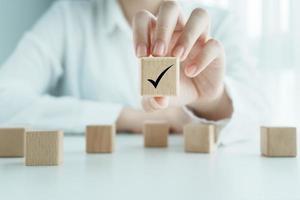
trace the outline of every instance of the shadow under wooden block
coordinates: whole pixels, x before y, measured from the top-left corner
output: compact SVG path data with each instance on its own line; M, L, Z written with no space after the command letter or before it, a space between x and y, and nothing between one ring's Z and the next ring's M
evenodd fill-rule
M191 123L184 126L184 142L185 150L186 152L203 153L210 153L214 151L216 147L215 141L216 139L216 135L215 137L216 132L216 128L214 125L210 125L194 123Z
M177 96L179 93L179 75L180 67L179 60L174 57L145 57L141 59L141 96Z
M25 128L0 128L0 157L24 157L25 145Z
M271 157L296 157L297 155L297 139L296 132L297 132L296 128L288 127L261 127L261 152L262 156Z
M86 127L86 152L89 153L111 153L114 151L115 141L116 130L115 129L115 125L91 125Z
M25 160L25 164L28 166L46 166L57 165L62 164L63 160L63 136L64 136L63 132L59 131L27 131L26 134Z
M167 147L168 145L168 138L170 127L170 126L167 122L159 121L148 121L146 122L145 122L143 127L144 141L144 146L147 147Z

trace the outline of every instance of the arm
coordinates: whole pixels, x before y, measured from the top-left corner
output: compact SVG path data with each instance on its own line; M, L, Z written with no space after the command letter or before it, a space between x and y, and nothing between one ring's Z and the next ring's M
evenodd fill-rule
M134 42L136 49L136 55L140 57L152 55L155 56L172 56L180 58L182 71L180 81L181 93L179 97L171 100L165 97L144 97L143 102L144 109L148 111L163 109L170 105L188 105L194 112L197 116L211 120L218 120L230 117L233 109L230 99L224 86L225 58L225 53L221 43L210 36L210 17L206 10L199 8L194 9L187 20L183 20L183 15L179 6L175 1L166 1L161 4L157 17L146 11L141 11L136 14L133 20L133 26ZM148 38L153 31L153 37Z
M268 109L263 88L259 86L261 78L257 72L257 70L253 61L255 60L250 54L248 49L247 40L238 20L234 15L226 12L224 15L220 24L214 32L214 37L221 42L225 53L226 51L226 68L224 80L224 90L227 94L219 96L224 99L218 103L218 98L210 103L204 105L197 101L188 106L196 116L201 117L197 120L202 122L201 118L208 119L210 123L216 123L221 125L222 130L219 139L219 144L227 144L241 140L254 139L258 134L259 126L263 124L267 115ZM227 118L230 116L215 116L219 113L229 113L226 104L231 104L232 110L230 120L222 121L218 122L217 119Z
M258 72L255 61L256 60L249 50L250 44L241 25L242 21L232 14L227 13L223 18L222 23L215 35L218 40L222 42L226 53L226 74L224 82L228 93L232 101L232 104L234 109L231 118L223 129L220 138L220 143L227 144L241 140L253 139L257 137L259 132L259 127L266 121L266 117L269 110L265 95L264 86L258 83L263 83L262 78Z
M262 100L263 96L261 90L256 84L258 80L256 71L252 64L248 62L249 57L245 51L247 47L242 31L239 27L237 22L230 15L224 15L218 28L213 37L210 34L211 20L208 12L200 8L194 9L187 21L182 20L180 9L174 1L162 2L157 18L147 11L142 11L136 14L133 21L134 41L137 56L142 57L151 55L158 56L175 56L181 58L181 66L183 73L181 73L181 93L179 97L174 99L163 97L147 97L143 99L143 103L144 109L150 111L163 109L171 105L175 106L186 105L192 111L193 117L193 121L226 125L223 130L219 142L225 144L236 141L246 139L254 135L260 121L265 114L265 108ZM153 36L150 39L146 36L153 32ZM225 60L225 52L228 54ZM149 26L154 23L156 26Z

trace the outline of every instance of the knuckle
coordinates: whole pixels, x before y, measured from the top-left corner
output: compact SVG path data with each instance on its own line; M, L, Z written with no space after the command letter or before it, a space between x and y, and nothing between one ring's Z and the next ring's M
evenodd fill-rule
M157 30L155 35L156 37L156 39L165 40L170 37L170 27L169 29L168 25L164 24L158 24L156 28Z
M210 41L210 45L211 45L215 48L219 49L223 47L223 46L220 41L219 41L215 39L211 39Z
M187 32L182 36L181 40L183 44L184 42L185 46L190 46L192 44L193 38L192 40L193 36L191 32Z
M143 9L143 10L138 11L134 16L134 20L137 21L141 20L142 21L149 18L149 12L148 11Z
M209 42L210 47L214 49L217 53L218 54L222 54L220 53L224 52L224 47L223 45L220 41L213 39L212 38Z
M168 26L164 24L159 24L157 27L157 28L159 35L163 35L163 36L167 34L169 30Z
M177 2L173 1L164 1L162 4L162 8L175 10L179 10L179 6Z
M205 19L209 21L210 21L210 17L209 14L205 9L201 8L195 8L192 13L192 15L193 15L202 19L204 18Z

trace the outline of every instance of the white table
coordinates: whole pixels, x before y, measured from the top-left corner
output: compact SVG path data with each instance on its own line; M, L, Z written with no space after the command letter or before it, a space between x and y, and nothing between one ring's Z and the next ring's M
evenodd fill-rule
M300 158L264 158L259 155L259 144L243 143L221 148L215 153L210 155L204 154L186 154L183 150L183 138L179 135L170 137L169 147L164 149L144 149L142 135L117 135L116 152L112 154L86 155L85 150L85 142L83 137L65 137L65 157L63 165L56 167L25 167L21 158L0 159L0 200L16 199L21 200L53 200L57 199L74 200L92 199L105 200L115 199L120 200L124 199L133 200L153 200L157 199L172 200L214 199L219 200L227 199L250 200L287 200L300 199Z

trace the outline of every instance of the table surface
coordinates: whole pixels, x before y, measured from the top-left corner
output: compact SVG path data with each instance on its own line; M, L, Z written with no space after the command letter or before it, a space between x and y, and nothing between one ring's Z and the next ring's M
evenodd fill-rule
M169 148L149 149L144 149L142 135L117 135L116 150L113 154L103 154L89 155L85 153L85 142L84 137L64 137L64 165L52 167L25 167L23 158L0 158L0 199L23 199L39 200L70 199L74 200L91 199L118 199L142 200L167 199L185 199L189 200L196 199L231 199L247 200L266 199L270 200L295 199L300 199L300 177L299 158L265 158L260 156L258 143L239 143L226 147L220 147L214 154L203 154L183 153L183 138L179 135L170 136Z

